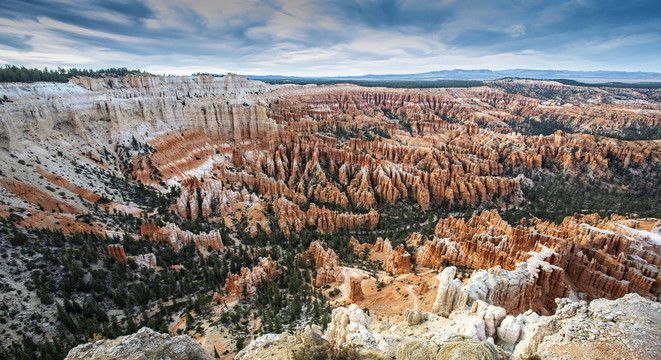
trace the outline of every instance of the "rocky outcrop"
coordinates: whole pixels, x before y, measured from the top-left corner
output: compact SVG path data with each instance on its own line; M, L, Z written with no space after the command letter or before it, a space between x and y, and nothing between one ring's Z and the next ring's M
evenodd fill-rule
M404 274L410 272L410 262L411 258L409 253L405 251L404 246L400 245L393 250L389 240L384 247L384 251L383 251L386 255L383 265L383 270L391 272L395 274Z
M414 309L408 309L403 313L405 321L408 326L418 325L419 324L426 320L427 318L428 313L420 312Z
M614 355L621 358L656 359L661 355L661 331L655 324L661 323L661 304L643 298L637 294L628 294L617 300L598 299L591 302L573 302L568 299L558 300L558 306L555 315L538 317L534 314L527 316L520 316L516 319L521 325L520 336L517 344L513 351L514 358L521 359L536 356L547 359L557 359L566 358L565 350L572 350L573 357L579 359L608 358Z
M314 265L317 275L313 281L313 285L319 287L332 283L338 280L340 273L339 265L338 264L339 258L335 252L324 243L318 240L311 243L308 250L301 254L302 258L314 261Z
M564 273L562 269L552 265L544 261L555 254L550 249L545 248L540 252L534 254L527 262L518 264L515 270L509 271L497 266L488 270L481 270L473 272L467 282L462 285L458 279L454 279L457 270L453 267L445 268L438 277L439 287L436 300L432 312L447 317L454 309L463 310L472 306L474 302L479 300L502 307L509 313L520 313L531 309L543 313L549 313L555 307L548 303L556 298L567 296L570 292L564 282Z
M486 279L507 274L509 286L518 287L520 292L518 299L498 295L494 302L512 311L522 312L530 308L543 314L551 314L555 307L554 298L567 296L569 287L581 292L588 298L606 297L615 298L630 292L656 297L660 295L657 282L661 269L660 250L643 238L636 240L634 233L639 230L628 230L622 225L607 219L602 219L595 215L568 217L559 225L537 220L525 220L521 225L514 227L503 221L495 211L488 211L478 215L474 214L469 221L454 218L442 219L437 224L435 237L416 249L415 256L418 265L436 268L451 264L478 269L489 269L488 272L474 272L472 277L482 276ZM534 284L526 279L534 275ZM521 280L513 280L510 276L519 276Z
M122 245L112 244L114 245L108 245L107 249L108 251L109 256L117 261L124 262L122 263L126 263L128 262L128 258L125 253L124 248Z
M135 256L128 257L131 259L139 266L144 267L148 269L160 269L157 264L157 260L155 254L151 253L146 253L148 254L142 254Z
M400 245L394 249L389 239L377 238L376 244L360 244L357 239L351 237L350 242L353 247L356 254L359 255L365 252L376 255L383 260L383 270L398 275L408 273L410 272L411 258L410 254L405 249L403 245Z
M269 257L268 258L260 257L258 265L251 268L241 268L239 275L229 274L226 280L224 289L227 294L240 298L244 296L255 296L257 293L257 288L263 286L266 282L271 280L280 273L280 270L275 262Z
M457 339L443 342L440 346L433 342L428 340L415 340L403 343L397 347L395 360L413 360L418 359L441 360L450 359L457 360L462 359L479 360L504 360L510 357L500 348L486 341L479 341L471 339Z
M437 277L439 284L436 299L432 308L432 312L447 318L454 308L455 303L459 289L461 285L461 280L455 279L456 267L447 267Z
M661 351L660 330L655 326L661 318L661 304L644 298L637 294L628 294L617 300L598 299L591 302L575 301L565 298L555 300L558 305L554 315L541 316L531 310L517 315L506 315L505 309L480 300L474 302L470 309L454 309L447 320L433 314L422 313L427 319L422 322L417 322L417 312L413 310L405 312L405 323L392 325L381 334L388 343L400 343L395 356L425 356L434 360L439 349L458 341L468 341L475 344L486 343L505 358L524 359L536 358L551 359L565 359L570 356L580 359L609 358L627 358L656 359Z
M242 350L237 353L234 359L239 360L266 359L285 359L291 356L293 350L297 345L296 340L294 336L286 333L278 334L265 334L253 340L246 346Z
M203 233L195 234L189 231L184 231L178 228L175 224L169 223L159 229L152 221L147 221L141 225L140 229L142 237L157 241L164 242L170 244L174 249L178 250L187 244L192 242L199 248L205 249L222 250L224 247L220 232L214 229L208 233Z
M158 333L146 327L141 329L137 333L111 340L102 340L77 346L69 351L66 360L118 360L122 359L139 360L156 360L160 359L183 360L212 360L212 356L206 353L202 346L187 335L173 336Z
M361 284L363 279L359 277L355 277L350 279L350 285L349 300L353 303L355 303L361 301L365 299L365 297L363 293Z
M333 309L332 314L332 320L327 329L325 335L332 344L338 347L355 345L365 349L373 349L388 354L391 352L390 347L379 334L373 334L370 328L371 318L363 313L363 312L356 304L352 304L347 308L341 307Z
M328 267L337 267L338 265L339 258L335 252L331 249L322 241L316 240L311 243L308 250L302 253L301 257L305 258L309 258L313 260L315 268Z
M651 331L645 340L634 339L636 335L625 327L642 322L641 315L645 318L646 324L652 324L661 318L661 304L643 298L637 294L629 294L617 300L598 299L593 301L588 305L586 301L574 302L566 298L558 298L554 301L558 304L555 315L541 316L531 310L515 315L506 315L506 309L497 305L504 298L515 298L507 293L498 295L498 286L508 285L498 278L504 274L491 273L488 277L484 277L484 273L477 272L457 291L453 300L451 295L460 283L450 281L456 271L450 266L439 275L439 288L437 298L433 311L449 318L452 322L443 331L450 334L456 334L480 340L490 340L504 349L514 354L515 358L527 358L536 355L546 358L556 358L562 354L556 352L559 346L578 346L576 350L609 344L608 347L617 347L620 354L632 353L634 348L645 349L643 358L653 358L661 352L661 344L658 340L658 329L643 331ZM439 343L443 341L440 333L431 339ZM651 347L644 348L645 341L651 341ZM466 307L467 299L472 299L472 305ZM514 272L520 272L523 267L518 267ZM627 339L618 339L623 335ZM514 288L511 293L518 293Z
M304 329L296 331L295 336L288 333L274 334L265 334L253 340L234 357L235 360L270 359L290 359L295 353L300 357L304 355L297 353L307 351L318 346L325 345L329 342L322 337L319 327L315 325L311 326L306 326Z
M341 213L336 211L330 210L325 207L320 208L313 204L309 206L311 207L306 211L301 210L299 206L284 198L280 198L275 203L274 210L278 219L279 230L288 235L291 231L298 232L302 230L304 226L309 225L316 227L319 232L323 233L334 232L344 228L353 231L362 226L373 230L378 225L379 215L374 209L365 214Z
M423 279L418 287L418 293L421 294L426 294L430 289L429 284L425 281Z
M277 125L268 119L265 108L257 105L244 106L241 101L245 102L242 95L248 89L265 90L270 87L263 83L247 80L243 77L231 75L219 78L134 76L119 78L98 79L84 78L73 79L67 84L38 83L27 88L17 84L5 84L0 91L12 97L14 101L3 106L2 118L15 119L13 126L7 131L12 143L18 143L20 138L19 132L13 129L32 123L38 131L32 135L45 140L65 136L79 136L90 142L94 141L90 129L101 127L116 130L108 134L146 124L156 129L163 128L168 130L185 128L198 130L223 140L238 141L268 137L277 129ZM105 132L96 135L107 136Z
M242 203L246 209L256 205L260 205L263 201L259 199L257 195L250 193L245 189L240 192L225 188L224 184L220 181L207 181L201 184L197 178L191 178L183 182L182 191L177 201L177 209L179 214L183 217L187 217L192 219L224 216L233 213L237 203Z
M117 261L122 262L126 264L129 260L133 260L137 265L149 269L161 270L160 269L157 264L156 256L152 253L143 254L135 256L127 256L123 246L118 244L108 245L107 249L109 256Z

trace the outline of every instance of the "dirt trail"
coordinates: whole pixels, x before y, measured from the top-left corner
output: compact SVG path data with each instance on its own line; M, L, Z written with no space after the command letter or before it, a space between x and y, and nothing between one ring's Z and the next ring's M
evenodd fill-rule
M343 278L343 282L339 287L341 295L337 300L338 303L343 301L349 298L350 290L350 279L353 277L360 277L369 276L365 271L353 268L344 267L340 267L341 269L341 275Z
M410 285L406 287L407 291L411 296L413 300L413 309L420 311L419 302L418 298L416 294L413 290L416 286L412 285Z

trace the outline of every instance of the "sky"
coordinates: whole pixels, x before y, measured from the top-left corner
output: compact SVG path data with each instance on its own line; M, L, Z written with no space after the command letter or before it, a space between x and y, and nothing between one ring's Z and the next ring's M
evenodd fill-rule
M661 71L661 0L454 0L423 1L417 0L245 0L237 1L215 0L2 0L0 7L0 63L42 68L67 67L91 68L126 67L161 74L190 74L195 72L313 76L414 73L450 69L531 69Z

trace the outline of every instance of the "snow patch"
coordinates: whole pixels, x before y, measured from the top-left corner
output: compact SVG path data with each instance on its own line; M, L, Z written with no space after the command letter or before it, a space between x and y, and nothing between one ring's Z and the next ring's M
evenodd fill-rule
M615 225L621 228L629 233L633 235L640 240L645 240L649 242L654 245L661 246L661 235L653 232L642 230L634 229L620 223L614 222Z

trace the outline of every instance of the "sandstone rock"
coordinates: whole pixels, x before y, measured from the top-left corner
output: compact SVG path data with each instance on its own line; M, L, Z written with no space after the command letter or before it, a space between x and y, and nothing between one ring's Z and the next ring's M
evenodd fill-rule
M500 340L505 343L512 345L516 344L518 342L521 331L521 326L518 322L513 316L509 315L502 322L498 328L497 333Z
M537 317L533 314L528 317L523 317L521 337L513 352L514 358L525 358L535 355L545 358L556 359L567 357L561 352L561 348L574 347L578 359L587 359L591 356L609 356L607 351L616 352L621 356L645 359L656 359L661 353L661 331L654 325L661 320L661 304L643 298L637 294L628 294L617 300L598 299L591 302L572 302L567 299L560 300L556 315ZM599 349L608 349L606 352Z
M615 298L632 291L658 297L661 285L656 283L661 271L661 254L641 239L636 249L631 248L631 233L620 225L594 215L567 217L562 224L557 225L535 219L525 221L521 226L513 227L502 220L495 211L488 211L478 215L474 214L469 221L451 218L439 220L435 239L417 248L415 253L416 263L428 267L439 268L448 263L479 269L489 269L490 274L476 272L474 276L490 277L506 275L511 279L493 289L507 287L508 291L497 290L491 301L511 312L519 313L531 309L543 314L552 314L555 307L554 299L568 295L570 285L576 287L590 298L599 297ZM477 295L465 299L468 306L475 299L483 297ZM653 266L645 266L637 259L642 259ZM475 292L482 292L476 284ZM531 276L534 281L524 279Z
M339 264L339 258L335 252L330 248L326 248L326 244L318 240L311 243L308 250L300 254L303 259L311 259L314 263L317 274L315 280L313 281L313 285L319 287L335 282L340 274ZM360 292L362 295L362 287Z
M508 359L507 355L503 350L489 342L464 339L444 342L440 346L428 340L415 340L403 343L398 347L395 358L398 360L415 360L420 359L427 360L457 360L461 359L490 360L500 360Z
M126 263L128 262L128 258L125 253L123 246L115 244L116 245L108 245L107 249L108 251L109 256L118 261Z
M281 272L276 263L269 257L268 258L260 257L258 265L251 268L241 268L239 275L229 274L225 284L225 292L236 297L240 298L246 295L251 296L255 296L257 293L257 288L263 286L265 282L272 280L277 275Z
M234 356L235 360L269 359L288 359L291 355L293 350L297 348L298 344L296 338L289 334L283 333L281 334L265 334L253 340Z
M333 309L332 314L332 320L328 327L325 334L329 341L337 347L341 346L356 345L364 349L370 349L377 350L386 354L391 354L390 347L379 334L373 334L370 328L371 319L355 304L351 304L348 308L342 307Z
M138 266L144 267L148 269L160 269L157 264L157 260L155 254L151 253L146 253L148 254L142 254L135 256L131 256L128 258L134 261L135 261Z
M433 342L428 340L413 340L401 344L397 347L395 359L400 360L434 360L438 359L439 346Z
M410 272L410 264L411 258L409 253L405 251L404 246L401 245L394 249L389 239L378 238L374 245L366 244L360 244L357 239L352 237L350 240L356 254L360 254L366 251L369 251L373 254L383 254L383 269L396 275L408 273Z
M374 229L378 224L379 218L379 214L373 209L366 214L342 213L330 210L324 207L320 208L313 204L309 206L311 207L306 211L301 210L299 206L284 198L280 198L275 202L274 209L278 218L278 225L281 231L288 235L292 231L301 231L306 224L316 226L320 232L325 233L337 231L343 228L347 228L351 231L355 230L358 226L366 226L370 229Z
M440 348L438 354L437 359L456 360L477 360L481 359L492 360L504 360L510 357L500 348L486 341L465 340L463 341L451 341L443 344Z
M407 309L404 313L405 322L410 326L419 324L426 320L427 318L428 313L422 313L414 309Z
M302 330L296 331L296 337L297 341L301 343L305 346L316 346L321 345L327 342L323 337L318 328L316 329L308 325Z
M186 335L177 336L173 337L169 335L157 333L148 328L142 328L137 333L112 340L102 340L92 343L80 345L70 350L66 358L68 360L84 359L115 360L123 359L138 360L155 360L159 359L186 360L210 360L214 358L205 352L202 346Z
M418 292L421 294L425 294L430 290L429 285L426 281L422 280L418 288Z
M432 312L444 317L448 317L453 310L457 294L461 285L461 281L454 279L456 271L456 267L446 267L437 277L439 285L436 299L432 308Z
M392 272L395 274L402 274L410 272L410 254L404 250L403 244L394 249L393 250L390 241L386 240L383 251L386 255L383 265L383 270Z
M355 303L361 301L365 299L365 297L363 293L361 284L362 280L360 277L350 278L350 289L349 298L352 303Z
M170 223L161 228L157 228L152 222L148 221L141 225L141 232L142 236L157 241L162 241L168 243L176 250L191 242L195 243L200 248L205 249L210 248L216 250L220 250L224 249L221 235L217 230L213 230L208 233L195 234L189 231L183 231L174 224Z
M212 301L216 304L220 304L222 302L222 298L220 294L216 292L214 292L212 297Z

